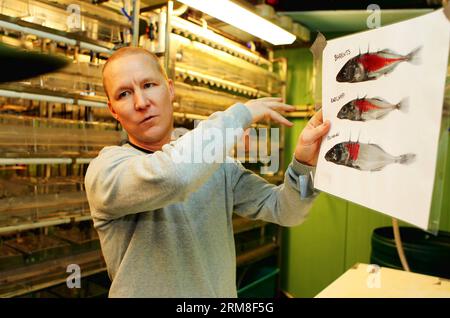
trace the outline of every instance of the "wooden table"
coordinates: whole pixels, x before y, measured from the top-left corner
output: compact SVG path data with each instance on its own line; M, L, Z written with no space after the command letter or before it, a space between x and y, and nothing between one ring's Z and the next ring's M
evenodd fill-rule
M359 263L355 265L316 296L316 298L426 298L430 297L437 298L450 298L450 280L421 274L414 273L371 265Z

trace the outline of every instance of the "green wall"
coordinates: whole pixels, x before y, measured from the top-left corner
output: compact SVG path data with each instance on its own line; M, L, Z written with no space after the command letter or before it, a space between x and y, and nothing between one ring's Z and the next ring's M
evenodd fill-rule
M369 263L370 255L370 241L373 229L383 226L391 225L391 218L382 214L321 192L316 200L310 212L309 218L300 226L285 229L283 235L282 264L282 288L295 297L313 297L331 283L353 265L358 262ZM311 104L313 95L312 88L312 57L307 48L277 51L277 56L282 56L288 58L288 87L287 102L291 104ZM294 127L286 130L286 160L285 165L289 164L299 133L306 124L306 120L296 118ZM444 189L444 205L441 214L441 229L450 231L450 182L446 182ZM446 176L445 180L450 180L450 158L447 162Z

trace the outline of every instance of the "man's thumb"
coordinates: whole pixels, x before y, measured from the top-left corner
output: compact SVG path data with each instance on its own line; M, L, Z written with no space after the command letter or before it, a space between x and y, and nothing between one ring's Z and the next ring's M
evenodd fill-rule
M329 130L330 126L330 122L328 120L326 121L320 125L312 129L306 134L304 136L303 141L308 144L314 143L317 140L325 135Z

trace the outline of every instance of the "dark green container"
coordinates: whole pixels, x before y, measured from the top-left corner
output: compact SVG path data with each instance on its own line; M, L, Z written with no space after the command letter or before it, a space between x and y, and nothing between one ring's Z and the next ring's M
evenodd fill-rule
M22 237L5 240L4 245L14 249L22 253L24 258L24 263L27 265L54 259L70 254L70 245L65 242L49 236L41 234L35 235L30 233Z
M450 279L450 232L441 231L435 236L419 229L410 227L400 227L400 233L406 258L412 272L420 273ZM386 267L397 269L402 269L401 262L395 244L393 231L392 227L382 227L374 230L372 237L372 249L370 263Z
M267 266L257 269L251 276L250 274L246 285L238 290L238 298L250 298L254 297L261 298L272 298L276 296L277 280L277 276L279 273L279 268L276 268Z
M16 268L21 266L24 265L24 257L21 253L10 247L3 245L0 241L0 271ZM0 285L2 284L0 280Z
M53 236L57 238L66 242L70 243L71 249L72 254L75 254L100 249L100 245L98 235L95 229L91 227L82 229L78 227L67 228L69 229L60 228L56 228L53 234Z

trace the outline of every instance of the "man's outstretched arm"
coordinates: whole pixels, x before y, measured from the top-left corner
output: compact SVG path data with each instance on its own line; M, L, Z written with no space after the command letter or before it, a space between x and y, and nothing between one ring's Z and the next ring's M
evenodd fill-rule
M322 138L329 130L330 126L329 122L323 123L322 114L320 110L308 123L299 136L293 159L285 173L284 183L278 186L269 183L265 180L248 170L239 164L234 165L232 175L234 194L234 211L238 214L245 217L253 219L259 219L279 224L285 226L293 226L301 223L305 218L317 193L314 190L312 180L314 174Z

